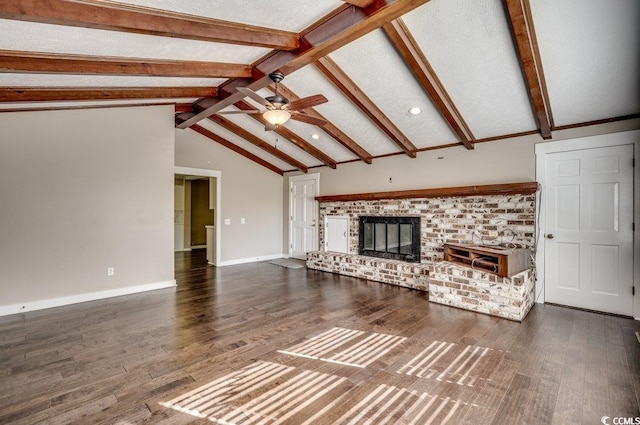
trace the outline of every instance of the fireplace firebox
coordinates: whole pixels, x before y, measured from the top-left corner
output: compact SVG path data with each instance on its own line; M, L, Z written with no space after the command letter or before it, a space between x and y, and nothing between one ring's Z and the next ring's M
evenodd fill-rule
M371 256L399 260L410 262L420 262L421 257L420 252L420 217L394 216L359 216L359 255Z

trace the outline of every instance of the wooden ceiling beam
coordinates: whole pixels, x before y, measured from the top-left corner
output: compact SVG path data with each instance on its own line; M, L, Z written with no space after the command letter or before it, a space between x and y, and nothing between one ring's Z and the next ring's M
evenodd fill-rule
M552 120L550 106L547 101L548 97L541 61L537 52L537 44L528 5L528 0L503 0L518 57L526 83L534 114L543 139L551 139Z
M65 87L48 87L44 88L34 87L0 87L0 102L23 102L46 101L79 101L102 100L133 99L193 98L199 98L217 95L217 88L213 87L152 87L148 88L136 87L95 87L87 88Z
M253 144L269 153L273 156L291 165L297 169L306 173L309 168L294 158L279 150L262 139L231 121L218 115L212 115L209 119Z
M62 105L45 105L29 106L6 105L0 104L0 113L13 112L55 111L70 111L88 109L103 109L120 108L124 106L128 108L158 106L166 106L170 105L178 109L178 105L185 105L183 104L178 104L168 101L170 102L152 102L130 103L123 104L119 102L111 102L107 104L88 104Z
M274 131L288 140L301 149L314 157L333 169L335 169L337 165L336 161L306 141L300 136L284 126L280 126ZM256 111L258 110L245 101L239 101L234 104L238 109L246 111ZM261 114L249 114L247 115L264 125L268 123Z
M474 149L475 138L431 66L423 52L402 19L399 18L384 25L383 28L395 47L441 114L458 137L460 142L469 150Z
M325 117L312 108L305 109L305 113L316 118L327 121L327 124L322 127L322 130L355 155L368 164L372 164L372 155L333 124ZM299 99L300 97L282 83L278 85L279 93L287 98L291 101ZM274 92L274 86L270 84L269 89Z
M231 79L219 87L219 99L206 99L198 102L202 111L180 123L179 128L185 128L229 106L242 99L243 95L236 91L236 87L247 87L255 91L262 89L271 83L268 74L277 70L287 75L323 57L370 32L383 26L386 22L395 19L428 2L430 0L376 0L372 5L364 9L350 4L337 12L325 17L309 27L308 31L303 32L299 48L294 52L280 50L271 53L254 64L254 77L247 79Z
M192 103L176 103L175 106L175 113L182 113L193 112L193 107Z
M250 152L220 136L198 125L193 125L190 129L197 132L202 135L241 155L250 160L280 175L284 175L284 171Z
M331 81L365 114L402 150L410 157L415 158L417 150L415 146L375 104L371 99L367 97L364 93L333 60L327 57L318 59L315 66Z
M163 60L139 58L122 58L64 54L42 53L0 50L0 72L24 72L78 74L111 75L133 75L175 77L232 78L246 78L252 75L251 65L193 61Z
M297 34L278 30L177 13L127 5L107 3L99 0L1 0L0 5L0 18L79 27L110 30L196 40L236 44L283 50L294 50L299 48L299 39Z
M380 192L360 193L337 195L330 195L316 196L316 200L320 202L343 202L362 201L415 198L432 198L474 196L503 195L529 195L534 194L541 188L537 182L524 182L520 183L513 183L471 186L435 188L425 189Z

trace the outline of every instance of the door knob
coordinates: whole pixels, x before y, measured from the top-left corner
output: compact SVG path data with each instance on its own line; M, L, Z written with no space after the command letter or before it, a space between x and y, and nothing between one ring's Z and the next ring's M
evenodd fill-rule
M545 238L546 237L548 239L553 239L554 237L554 235L552 234L546 234Z

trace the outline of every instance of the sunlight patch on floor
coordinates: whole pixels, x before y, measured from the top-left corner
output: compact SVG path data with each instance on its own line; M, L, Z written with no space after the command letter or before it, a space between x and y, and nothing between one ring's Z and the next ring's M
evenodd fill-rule
M306 370L300 370L267 362L257 362L256 364L218 379L170 401L159 403L163 406L220 424L280 424L299 414L304 415L304 409L324 397L337 387L346 382L346 378L328 374Z
M336 327L285 350L278 350L279 353L309 358L350 366L364 368L380 358L407 339L400 336L359 331Z
M481 362L486 359L486 355L493 350L489 348L476 346L466 346L464 349L456 344L439 341L433 341L430 345L412 359L404 366L399 369L397 373L426 378L434 378L439 381L444 381L451 383L473 387L479 377L472 375ZM437 366L442 363L443 358L457 354L457 357L449 363L445 363L446 367L439 369Z
M448 397L443 398L425 393L419 394L417 392L393 386L379 385L376 389L345 413L336 423L348 425L365 424L388 424L392 425L398 423L401 418L403 424L412 425L447 424L462 405L476 407Z

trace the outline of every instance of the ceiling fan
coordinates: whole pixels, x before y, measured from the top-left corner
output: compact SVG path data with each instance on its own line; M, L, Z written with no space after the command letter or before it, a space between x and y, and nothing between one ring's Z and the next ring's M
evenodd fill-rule
M291 101L285 97L278 94L278 84L284 79L284 75L279 72L269 73L269 77L275 84L275 95L263 98L251 89L243 87L237 88L239 92L252 99L264 106L267 110L222 111L217 114L261 114L266 122L265 127L265 131L275 130L290 119L299 121L319 126L327 124L325 120L306 114L302 110L314 107L327 102L326 97L320 94L310 96Z

